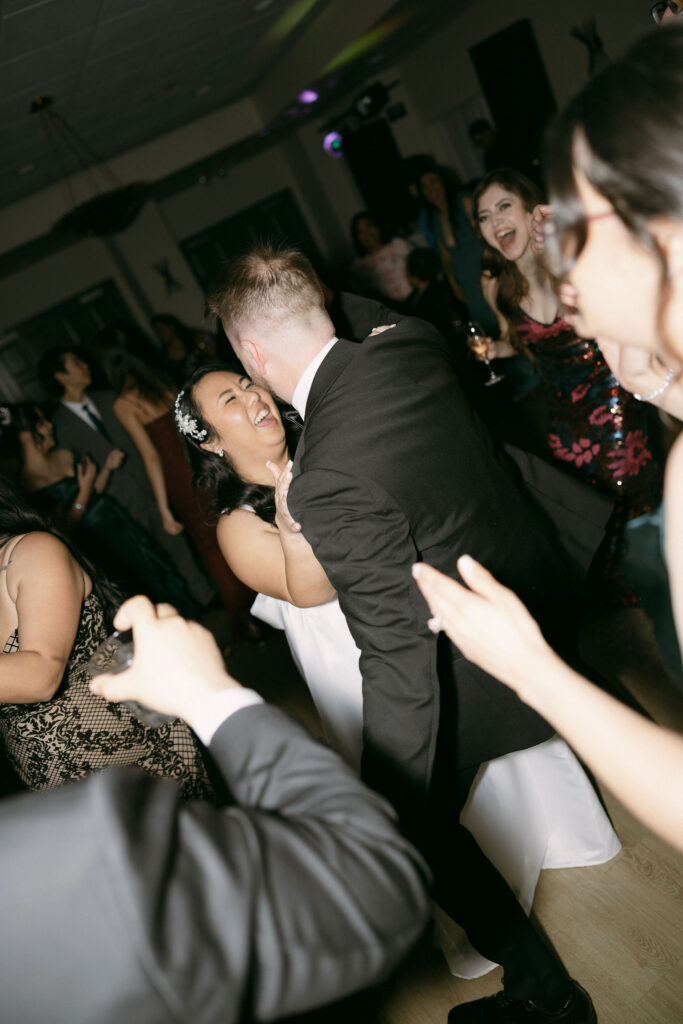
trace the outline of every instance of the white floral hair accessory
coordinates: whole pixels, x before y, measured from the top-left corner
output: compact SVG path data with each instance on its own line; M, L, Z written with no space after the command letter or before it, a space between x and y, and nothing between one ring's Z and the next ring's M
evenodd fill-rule
M176 426L179 432L184 435L189 436L198 441L204 440L207 435L207 429L198 429L198 424L196 419L181 411L180 406L180 402L184 394L184 390L181 390L176 398L174 406L174 415Z

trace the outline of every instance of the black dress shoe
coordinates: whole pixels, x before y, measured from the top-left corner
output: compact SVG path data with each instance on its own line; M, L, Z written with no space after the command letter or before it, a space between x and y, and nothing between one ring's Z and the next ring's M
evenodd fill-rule
M502 992L454 1007L449 1013L448 1024L597 1024L597 1017L590 996L577 982L572 981L573 991L568 1003L560 1010L554 1013L543 1012L531 1002L524 1002L508 997Z

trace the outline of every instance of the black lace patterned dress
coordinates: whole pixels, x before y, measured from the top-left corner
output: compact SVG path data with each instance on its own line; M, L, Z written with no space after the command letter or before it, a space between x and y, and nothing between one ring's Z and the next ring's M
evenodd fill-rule
M36 703L0 704L0 732L10 760L22 780L29 788L39 790L52 788L72 779L86 776L113 765L134 765L152 774L173 778L180 782L185 798L213 798L212 792L200 745L187 725L177 719L155 729L142 723L125 704L109 704L89 692L86 665L93 652L106 636L101 605L94 593L84 601L77 633L61 685L52 700ZM20 637L15 630L4 645L3 656L20 650Z

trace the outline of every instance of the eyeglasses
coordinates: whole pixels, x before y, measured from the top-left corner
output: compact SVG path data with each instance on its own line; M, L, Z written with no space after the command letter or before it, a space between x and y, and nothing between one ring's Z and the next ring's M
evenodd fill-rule
M651 15L657 26L661 25L662 20L667 10L671 11L675 15L680 14L683 9L680 4L679 0L663 0L654 4L651 8Z

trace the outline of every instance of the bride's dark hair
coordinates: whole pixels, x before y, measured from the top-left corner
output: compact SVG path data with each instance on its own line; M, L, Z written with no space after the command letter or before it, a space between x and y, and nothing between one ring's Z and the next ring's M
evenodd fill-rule
M528 294L529 284L514 261L507 259L500 253L486 245L482 259L482 270L498 281L496 305L508 324L508 340L515 350L532 358L518 331L522 316L520 305L523 298ZM527 212L531 213L535 206L543 202L543 197L538 187L528 178L517 170L510 168L502 168L489 173L478 184L473 195L474 214L479 236L483 239L478 223L479 203L482 196L491 186L497 185L519 197Z
M206 490L210 496L212 511L218 516L246 505L251 506L259 517L272 524L275 519L274 486L245 481L239 476L230 460L228 451L221 457L202 448L202 444L216 439L217 435L211 424L203 417L201 409L195 399L195 387L205 375L215 372L231 372L245 375L240 365L215 364L200 367L191 376L176 399L176 428L183 444L193 472L193 483L196 488ZM290 455L294 453L299 431L291 422L283 418L286 439ZM178 429L178 416L185 418L185 423L191 424L194 435L205 433L200 439Z

